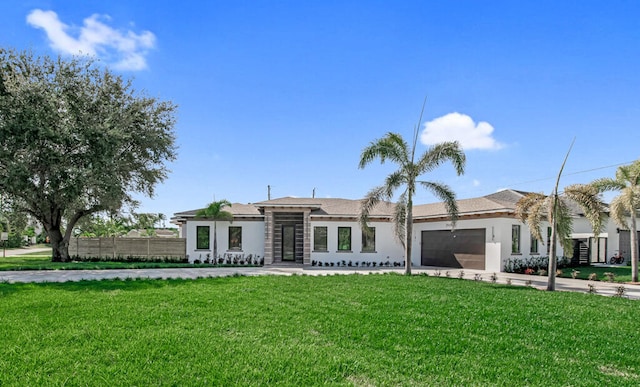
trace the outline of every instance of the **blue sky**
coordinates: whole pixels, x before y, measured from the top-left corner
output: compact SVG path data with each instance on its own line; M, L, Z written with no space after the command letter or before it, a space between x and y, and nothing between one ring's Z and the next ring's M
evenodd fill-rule
M64 55L79 51L95 55L120 74L134 79L134 88L179 104L176 130L179 153L169 178L157 188L154 199L141 198L140 212L173 213L202 207L215 198L244 203L266 200L268 184L273 197L291 196L310 197L315 187L316 197L362 198L370 188L381 183L392 166L373 164L364 170L357 169L361 149L390 130L411 138L425 95L428 101L420 129L424 141L461 140L467 156L466 174L458 178L450 166L443 166L426 177L451 185L460 199L481 196L506 188L549 193L568 146L576 139L560 185L589 182L595 178L614 175L616 166L640 158L640 45L640 1L294 1L6 1L0 2L0 46L34 50L39 54ZM417 204L436 201L426 192L418 193ZM420 142L419 152L428 146Z

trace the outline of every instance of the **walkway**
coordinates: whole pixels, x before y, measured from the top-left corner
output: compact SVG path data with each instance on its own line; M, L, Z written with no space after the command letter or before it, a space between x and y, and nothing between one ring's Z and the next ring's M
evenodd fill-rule
M21 282L58 282L90 280L139 278L160 279L173 279L177 278L190 279L239 275L251 276L262 275L334 275L384 273L403 273L403 269L395 268L360 269L348 268L304 268L298 265L294 266L273 266L263 267L209 268L132 269L94 270L53 270L31 271L0 271L0 282L16 283ZM595 294L610 296L616 295L620 287L624 286L624 297L632 299L640 299L640 284L626 284L579 280L564 278L556 278L556 290L588 293L592 284ZM493 272L431 267L418 267L413 269L413 274L421 274L425 273L431 276L444 276L448 275L452 278L459 278L462 271L462 278L467 280L492 281ZM495 282L501 284L510 283L515 286L531 286L542 290L546 289L547 278L539 276L509 273L496 273Z

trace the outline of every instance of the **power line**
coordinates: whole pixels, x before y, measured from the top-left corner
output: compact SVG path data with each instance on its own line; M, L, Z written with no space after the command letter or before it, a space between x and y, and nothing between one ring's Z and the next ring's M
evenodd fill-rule
M577 171L564 174L564 176L568 176L591 172L604 169L626 165L633 163L633 161L628 161L630 162L626 162L610 165L598 167L586 170ZM545 177L547 178L542 178L534 180L526 181L507 185L504 187L511 187L519 185L526 184L555 179L557 177Z

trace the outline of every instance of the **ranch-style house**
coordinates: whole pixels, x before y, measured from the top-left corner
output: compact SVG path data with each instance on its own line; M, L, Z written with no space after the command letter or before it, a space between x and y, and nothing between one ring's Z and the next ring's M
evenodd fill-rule
M370 231L364 232L359 225L360 201L347 199L286 197L249 204L234 203L225 209L233 214L234 221L217 221L218 258L229 257L259 259L266 265L286 263L310 266L318 264L354 265L358 262L374 262L387 265L401 265L404 261L402 245L395 236L392 216L394 207L393 203L381 203L370 214ZM442 203L413 205L413 242L412 265L475 269L499 272L503 270L506 261L511 258L548 255L548 241L541 243L531 236L529 228L515 218L515 205L527 192L504 190L486 196L458 201L459 218L454 227ZM573 233L574 251L564 252L558 245L558 253L583 263L605 262L618 251L628 260L630 250L629 231L621 230L609 219L602 233L594 237L590 224L575 206ZM181 236L186 239L186 252L190 262L212 259L214 220L196 217L197 210L175 213L172 222L180 227Z

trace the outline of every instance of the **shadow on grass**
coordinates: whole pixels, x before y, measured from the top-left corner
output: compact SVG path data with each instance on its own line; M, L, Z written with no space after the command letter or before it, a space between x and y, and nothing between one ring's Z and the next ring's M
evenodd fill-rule
M179 286L195 280L189 279L144 279L122 278L116 278L114 279L89 280L62 282L21 283L0 283L0 296L5 296L22 291L27 291L37 288L44 288L74 292L101 292L118 290L125 291L137 291L149 289L154 289Z

